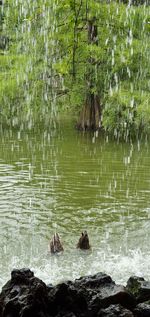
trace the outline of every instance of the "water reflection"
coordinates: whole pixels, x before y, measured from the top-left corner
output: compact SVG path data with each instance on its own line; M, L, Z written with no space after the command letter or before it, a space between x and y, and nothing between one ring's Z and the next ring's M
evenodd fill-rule
M92 142L92 136L79 134L69 125L65 126L61 125L56 131L45 131L41 129L31 132L6 131L1 135L0 158L0 252L1 256L0 267L1 271L0 286L2 286L10 276L10 272L13 267L23 267L28 266L34 270L36 274L46 282L56 283L63 279L72 279L81 275L104 271L110 274L118 282L124 283L131 274L138 274L149 278L150 272L149 258L150 252L150 244L149 240L150 228L149 220L150 214L150 173L149 169L150 157L150 146L146 144L120 144L105 140L99 136ZM64 241L65 253L60 256L49 256L47 247L49 239L57 229ZM92 251L87 253L76 250L76 245L82 229L87 230L91 238Z

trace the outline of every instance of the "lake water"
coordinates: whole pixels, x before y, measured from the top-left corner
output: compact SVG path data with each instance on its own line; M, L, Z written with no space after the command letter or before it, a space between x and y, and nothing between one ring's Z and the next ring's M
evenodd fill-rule
M125 283L131 275L141 275L150 280L150 148L149 142L118 143L98 135L80 133L75 130L72 123L63 122L59 123L57 129L48 131L41 128L31 132L6 130L1 132L0 153L0 276L0 289L10 277L10 273L13 268L29 267L34 271L35 275L47 283L57 283L63 280L76 278L82 275L91 274L101 271L110 274L117 283ZM48 253L48 241L56 230L62 238L65 251L62 255L52 256ZM75 248L82 229L88 231L92 247L91 251L84 252Z

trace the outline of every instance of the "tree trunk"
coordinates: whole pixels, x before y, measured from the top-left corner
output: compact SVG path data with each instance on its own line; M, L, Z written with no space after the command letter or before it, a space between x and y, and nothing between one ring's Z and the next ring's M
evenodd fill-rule
M91 56L89 59L87 68L86 83L87 91L85 99L85 103L81 112L79 120L77 124L77 128L80 130L96 130L100 129L101 125L101 110L100 99L97 93L95 92L94 91L96 86L95 79L95 74L98 70L98 66L96 63L95 59ZM98 47L98 38L96 20L94 17L92 20L88 21L88 43L91 45L97 45Z

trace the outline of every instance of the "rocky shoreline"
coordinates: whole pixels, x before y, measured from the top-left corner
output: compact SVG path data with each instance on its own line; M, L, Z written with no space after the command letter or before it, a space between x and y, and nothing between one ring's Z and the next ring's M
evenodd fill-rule
M0 317L81 317L110 317L114 316L129 317L137 316L138 317L150 317L150 282L140 277L130 277L126 286L118 285L111 279L111 277L103 273L98 273L94 275L82 277L73 281L67 281L55 286L46 284L38 278L34 276L34 273L28 269L16 269L11 272L11 278L2 289L0 296Z

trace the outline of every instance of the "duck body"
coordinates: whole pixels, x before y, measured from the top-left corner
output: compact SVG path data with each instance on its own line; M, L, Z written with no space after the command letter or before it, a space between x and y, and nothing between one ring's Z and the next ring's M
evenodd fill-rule
M52 238L50 242L50 252L53 254L58 253L64 251L62 244L60 240L60 238L58 234L59 233L55 233Z
M89 239L87 231L85 231L81 233L81 237L79 239L77 246L77 248L79 248L83 250L87 250L91 248L89 241Z

